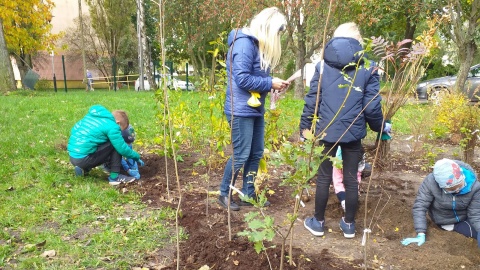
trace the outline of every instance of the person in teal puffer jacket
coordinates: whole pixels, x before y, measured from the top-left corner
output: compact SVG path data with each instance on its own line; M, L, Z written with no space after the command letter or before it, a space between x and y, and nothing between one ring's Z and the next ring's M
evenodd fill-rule
M134 182L136 178L120 174L122 156L136 160L141 166L144 164L138 153L130 148L125 142L122 136L122 131L120 127L119 122L113 114L104 107L100 105L93 105L85 116L72 127L67 149L70 157L71 162L75 167L75 174L78 176L83 176L89 172L94 167L107 163L111 174L108 178L110 185L118 185L122 183Z

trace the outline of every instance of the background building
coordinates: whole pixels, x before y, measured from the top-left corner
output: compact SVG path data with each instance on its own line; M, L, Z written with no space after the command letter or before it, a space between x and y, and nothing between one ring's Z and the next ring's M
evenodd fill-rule
M55 7L52 11L53 17L51 23L53 27L51 32L56 34L61 32L65 30L70 27L74 27L74 19L78 17L79 11L78 0L53 0ZM82 13L88 16L88 7L86 3L82 0L81 5L82 3Z
M81 56L76 56L68 55L57 47L52 56L52 52L40 52L33 58L33 71L39 75L39 79L53 82L54 73L56 78L58 88L64 88L66 80L68 88L81 88L85 87L83 71L83 62ZM79 0L53 0L55 6L52 11L52 19L51 21L53 34L60 34L68 29L75 26L74 20L79 16ZM88 16L88 6L84 0L81 1L83 15ZM94 70L94 77L99 76Z

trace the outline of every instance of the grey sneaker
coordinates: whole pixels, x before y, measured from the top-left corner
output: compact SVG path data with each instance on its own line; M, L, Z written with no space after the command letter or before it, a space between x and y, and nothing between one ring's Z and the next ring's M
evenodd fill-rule
M125 175L119 174L117 178L113 179L109 177L108 180L109 180L109 184L115 186L124 183L130 183L136 180L134 177L127 176Z
M324 221L319 221L314 217L309 217L311 218L306 218L304 222L304 227L309 231L315 236L323 236L324 234Z

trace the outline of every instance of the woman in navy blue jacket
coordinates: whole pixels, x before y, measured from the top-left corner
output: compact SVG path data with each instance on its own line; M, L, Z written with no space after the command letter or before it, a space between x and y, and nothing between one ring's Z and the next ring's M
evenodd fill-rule
M228 81L224 111L231 128L232 136L233 156L227 161L220 189L219 203L227 209L231 181L233 175L233 186L239 172L243 168L243 194L251 198L256 198L254 187L254 179L258 170L259 162L263 155L264 147L264 128L265 98L272 89L281 91L288 86L288 82L278 78L271 78L270 72L279 62L281 54L280 34L285 28L286 21L284 16L275 6L263 10L253 18L248 28L236 29L232 30L228 37L229 50L227 55L226 66ZM231 199L230 209L236 211L241 207ZM248 101L254 95L258 97L256 104ZM242 205L249 206L248 202L241 202ZM232 162L234 169L232 174Z
M355 217L358 207L358 187L357 176L358 164L362 158L362 150L361 139L366 136L366 123L374 131L379 132L383 130L383 117L379 92L380 85L379 76L375 68L365 66L363 60L362 39L356 23L344 23L337 28L332 39L325 45L324 60L318 63L313 77L310 84L310 90L305 97L305 102L300 125L300 131L312 129L312 119L316 108L317 92L320 90L317 114L318 120L315 127L316 135L322 134L320 144L324 146L323 154L334 157L338 146L341 146L342 152L345 193L345 216L340 221L340 227L346 238L353 238L355 234ZM329 159L325 159L318 168L318 178L316 182L315 213L313 217L308 218L304 221L304 225L314 236L324 236L325 211L329 194L329 187L332 181L332 163ZM319 83L321 73L323 73L320 88Z

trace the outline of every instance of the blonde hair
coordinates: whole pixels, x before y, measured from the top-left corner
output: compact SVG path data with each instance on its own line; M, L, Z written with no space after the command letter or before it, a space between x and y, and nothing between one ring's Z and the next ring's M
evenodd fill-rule
M281 39L279 33L280 31L285 29L286 21L285 16L275 7L271 7L263 10L253 18L250 24L249 29L252 35L258 39L261 64L261 69L265 70L270 67L275 68L280 61L281 53Z
M353 38L359 41L362 46L363 44L363 39L360 33L358 26L353 22L347 22L349 23L340 24L342 25L338 26L334 33L333 37L346 37Z
M120 125L122 131L128 128L129 124L129 120L127 115L125 111L121 110L116 110L112 112L112 113L117 123Z

